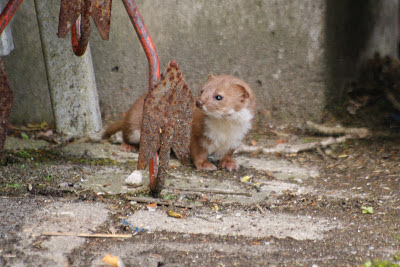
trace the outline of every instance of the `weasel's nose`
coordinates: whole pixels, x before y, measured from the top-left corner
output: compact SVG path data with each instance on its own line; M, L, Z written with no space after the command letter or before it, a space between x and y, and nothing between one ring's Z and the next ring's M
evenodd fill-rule
M204 105L203 104L200 100L196 100L196 105L199 109L200 108Z

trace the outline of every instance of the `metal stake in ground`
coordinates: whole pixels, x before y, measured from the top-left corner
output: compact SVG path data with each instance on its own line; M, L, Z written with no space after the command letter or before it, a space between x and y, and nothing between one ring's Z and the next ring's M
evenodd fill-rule
M8 79L2 59L0 57L0 161L1 161L6 137L8 129L8 121L11 111L13 100L13 93L10 87Z
M153 193L157 194L161 191L167 172L171 148L182 163L187 164L189 160L189 151L191 128L193 117L193 97L188 87L176 62L171 60L152 89L150 91L145 100L141 133L139 152L138 169L145 169L154 154L159 150L160 152L160 159L158 173L156 178L150 180L150 188Z

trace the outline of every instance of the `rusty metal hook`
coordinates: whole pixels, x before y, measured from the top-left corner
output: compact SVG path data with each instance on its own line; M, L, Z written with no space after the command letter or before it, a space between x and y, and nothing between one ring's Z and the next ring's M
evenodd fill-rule
M13 93L10 87L8 77L2 60L0 57L0 161L1 161L7 133L8 127L8 121L11 111L13 100Z
M75 24L71 30L71 40L74 54L77 56L81 56L85 53L89 41L90 31L90 22L91 4L91 0L85 0L80 17L76 20Z
M110 24L112 0L62 0L60 6L60 12L58 32L58 38L64 38L70 29L71 31L71 38L74 54L81 57L85 52L89 41L90 31L90 18L92 17L99 32L103 40L108 40Z

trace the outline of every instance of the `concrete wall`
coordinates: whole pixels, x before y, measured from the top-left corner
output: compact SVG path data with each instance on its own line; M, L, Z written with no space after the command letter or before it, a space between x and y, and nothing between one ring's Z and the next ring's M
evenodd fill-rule
M256 92L259 99L259 107L273 111L282 119L293 121L301 117L318 119L325 104L324 92L326 87L324 73L324 20L325 6L324 1L305 0L301 1L283 0L279 1L237 0L214 1L204 0L180 0L174 1L154 0L152 1L137 1L141 13L154 42L159 55L162 70L170 59L176 60L180 66L184 76L192 91L197 93L209 74L233 74L246 80ZM114 118L120 116L121 111L126 110L134 99L147 89L147 62L133 29L124 12L124 8L119 1L113 1L110 42L101 42L98 33L92 44L93 61L96 67L96 76L103 115Z
M170 59L176 60L180 66L184 76L192 91L197 93L209 74L233 74L246 80L257 94L260 109L269 110L274 118L287 122L296 122L302 119L320 120L329 96L343 93L336 85L343 86L345 78L354 74L356 67L350 67L345 72L342 67L348 65L347 59L359 61L359 56L338 58L343 48L350 47L350 54L362 45L373 51L380 45L382 36L372 37L375 24L365 26L364 40L377 40L366 44L361 42L347 43L345 38L353 37L352 32L341 38L339 34L349 28L347 22L358 23L357 16L361 15L365 18L373 9L397 6L399 0L359 0L357 5L351 5L345 0L327 0L323 1L307 0L298 1L288 0L226 0L222 1L200 0L136 0L137 4L158 52L162 70ZM148 89L148 67L146 58L123 6L121 1L113 1L110 37L110 41L102 41L93 24L90 42L102 115L107 119L115 119L132 104L137 97ZM15 123L24 123L30 121L52 121L52 115L37 26L32 1L24 1L14 20L13 31L16 50L4 60L16 98L11 120ZM352 9L356 12L353 20L343 20L341 10L346 10L347 18L352 18ZM384 36L389 40L391 35L390 29ZM390 18L381 25L392 24ZM390 48L389 52L394 52L396 48Z

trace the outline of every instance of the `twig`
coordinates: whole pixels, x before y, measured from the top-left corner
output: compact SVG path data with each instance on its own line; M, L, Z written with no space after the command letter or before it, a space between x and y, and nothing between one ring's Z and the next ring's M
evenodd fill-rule
M129 238L133 236L130 234L104 234L100 233L98 234L80 233L64 232L66 233L54 232L43 232L42 235L49 236L73 236L82 237L101 238Z
M257 203L255 204L259 211L264 215L266 214L265 210Z
M397 100L393 93L392 93L388 91L386 91L385 94L387 99L392 103L393 107L397 109L398 110L400 110L400 104Z
M369 129L365 128L348 128L340 126L331 127L319 124L309 121L307 121L306 124L308 130L322 134L327 135L354 135L355 137L364 138L370 135Z
M294 154L305 151L312 150L320 146L325 147L334 144L342 143L349 139L357 138L353 135L344 135L346 136L336 137L338 138L330 137L320 141L294 145L284 144L279 144L272 148L266 148L258 146L246 146L244 145L235 151L235 153L245 152L249 153L254 152L261 152L264 154L275 153L290 154Z
M306 122L308 130L316 132L320 134L329 135L340 135L344 134L349 135L354 135L347 139L363 138L371 138L369 137L378 138L400 138L400 136L397 132L385 131L372 131L366 128L346 128L341 126L331 127L325 126L311 122ZM392 104L399 105L395 107L400 110L400 101ZM394 102L398 100L393 99Z
M329 159L329 157L325 154L324 150L323 152L321 148L319 145L316 149L316 150L318 153L323 159L323 160L328 161Z
M171 188L171 189L180 191L183 193L190 193L194 194L199 193L209 193L216 194L235 195L241 195L251 197L252 195L251 193L243 192L227 191L210 189L206 188Z
M149 197L126 197L126 199L131 201L135 201L139 203L155 203L158 205L173 206L183 208L193 209L194 207L194 206L182 204L183 203L172 202L158 199Z

